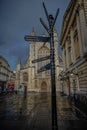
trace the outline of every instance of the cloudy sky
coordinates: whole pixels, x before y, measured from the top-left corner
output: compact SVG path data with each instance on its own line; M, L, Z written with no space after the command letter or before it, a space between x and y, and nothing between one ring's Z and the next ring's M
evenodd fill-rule
M11 67L11 68L15 70L18 58L21 57L22 63L24 63L25 62L28 55L29 45L24 39L24 36L31 33L33 26L37 35L41 35L43 32L46 33L45 29L44 29L39 20L40 17L44 20L46 24L48 24L47 21L42 4L42 0L0 0L0 55L1 55L6 58L6 59ZM44 0L45 4L49 14L53 14L55 16L56 11L59 7L60 11L60 12L55 26L59 35L60 35L61 30L62 18L69 2L71 0Z

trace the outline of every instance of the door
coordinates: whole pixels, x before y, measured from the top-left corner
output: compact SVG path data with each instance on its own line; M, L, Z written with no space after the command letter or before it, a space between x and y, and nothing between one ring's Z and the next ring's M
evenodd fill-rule
M41 92L46 92L47 90L47 84L44 80L44 82L42 82L41 87Z

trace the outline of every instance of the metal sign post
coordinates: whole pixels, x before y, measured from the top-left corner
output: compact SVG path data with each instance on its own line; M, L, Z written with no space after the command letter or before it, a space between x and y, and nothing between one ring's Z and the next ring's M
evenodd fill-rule
M51 77L51 89L52 87L51 92L51 98L52 104L51 102L52 106L52 130L58 130L57 117L57 113L56 98L56 91L55 76L55 60L54 45L54 34L53 36L54 32L53 34L54 27L59 11L59 9L57 10L55 18L51 15L48 15L48 13L45 6L44 1L43 4L44 9L49 25L49 26L48 28L42 19L41 17L40 20L41 24L42 24L48 33L49 35L49 37L35 36L26 35L24 38L26 41L43 42L49 42L50 40L50 61ZM41 68L43 70L38 70L39 72L44 70ZM40 61L36 59L38 62ZM48 68L46 69L49 69L49 67L47 66ZM47 58L47 56L45 60L44 58L45 61ZM35 62L37 61L32 61ZM49 58L48 56L48 60Z
M39 73L43 72L44 71L50 70L51 67L49 66L51 66L50 63L47 64L36 71Z
M48 15L48 13L45 6L44 2L43 1L43 5L46 16L49 24L49 28L48 28L42 19L41 17L40 20L41 23L49 34L50 38L50 57L51 71L51 89L52 87L51 92L51 100L52 104L51 102L52 106L52 130L58 130L57 114L56 97L56 91L55 76L55 60L54 45L54 37L53 33L54 35L53 31L56 20L59 12L59 9L57 10L55 18L51 15Z
M29 41L42 42L49 42L50 41L50 37L37 36L26 35L25 38L24 36L25 41Z
M39 62L50 59L50 55L47 55L49 56L39 58L39 59L32 60L32 63L36 63Z

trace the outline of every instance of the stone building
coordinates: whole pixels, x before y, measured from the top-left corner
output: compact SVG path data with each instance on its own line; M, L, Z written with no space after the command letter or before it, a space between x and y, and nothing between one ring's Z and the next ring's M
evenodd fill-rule
M50 74L50 70L45 71L38 73L38 71L41 67L46 65L46 64L50 63L50 59L43 61L35 63L32 63L33 60L43 57L50 55L50 43L31 42L30 41L29 56L25 64L21 64L20 60L18 61L16 73L16 86L18 91L18 87L19 89L21 85L22 87L22 88L25 92L26 90L28 91L43 92L47 92L51 91ZM59 64L58 47L58 38L56 30L54 30L54 38L55 54L55 63L56 69L55 67L56 71L55 70L56 74L56 87L58 91L58 76L60 67L58 66ZM36 36L34 29L33 29L31 33L31 36ZM46 34L41 35L44 37L45 35Z
M0 88L1 86L3 91L4 90L8 84L8 82L14 82L15 80L15 74L11 68L10 67L10 66L7 61L4 57L0 55Z
M64 92L69 95L72 94L81 93L81 94L85 93L86 95L87 91L87 0L71 0L64 15L63 20L61 35L61 44L63 52L64 70L60 75L61 75L61 80L62 80L65 87L64 88Z

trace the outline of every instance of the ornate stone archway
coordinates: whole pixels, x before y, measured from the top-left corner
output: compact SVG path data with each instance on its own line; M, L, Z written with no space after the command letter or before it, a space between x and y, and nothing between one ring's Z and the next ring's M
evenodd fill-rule
M41 92L47 92L47 84L44 80L41 84Z

